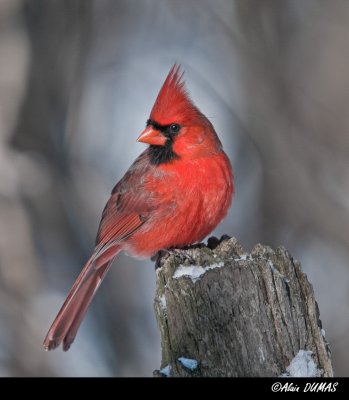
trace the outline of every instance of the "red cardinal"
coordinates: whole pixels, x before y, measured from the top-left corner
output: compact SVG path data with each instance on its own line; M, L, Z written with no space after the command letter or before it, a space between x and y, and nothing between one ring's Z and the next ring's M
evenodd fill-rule
M149 144L148 148L138 157L114 188L103 212L97 236L94 252L78 277L44 340L44 349L51 350L63 343L63 350L67 351L74 340L85 313L99 286L119 252L124 251L131 255L139 257L149 257L164 249L189 245L202 240L212 231L225 216L232 200L233 190L233 176L230 162L223 150L222 145L211 123L192 102L186 91L179 66L173 65L158 95L144 130L137 140Z

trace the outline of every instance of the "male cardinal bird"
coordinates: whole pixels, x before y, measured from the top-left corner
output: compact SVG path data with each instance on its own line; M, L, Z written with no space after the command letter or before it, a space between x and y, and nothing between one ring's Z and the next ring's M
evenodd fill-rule
M74 340L80 325L90 303L113 261L120 251L139 257L149 257L161 250L189 245L202 240L212 231L225 216L232 200L233 190L233 178L231 164L211 123L192 102L184 86L183 74L176 63L171 69L158 95L145 128L137 140L149 144L147 148L134 162L121 180L116 184L104 209L98 231L95 250L75 282L51 327L43 343L46 350L51 350L63 343L63 350L67 351Z

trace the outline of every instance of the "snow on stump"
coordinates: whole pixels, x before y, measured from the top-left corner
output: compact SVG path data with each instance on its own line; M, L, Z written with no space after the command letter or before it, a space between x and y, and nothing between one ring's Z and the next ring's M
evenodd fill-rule
M246 254L235 239L226 237L220 241L215 238L209 239L207 247L203 244L184 250L172 250L158 259L157 284L155 303L155 310L161 336L162 350L161 369L154 371L154 376L178 377L183 376L211 377L306 376L333 376L330 352L319 317L319 312L312 287L298 262L294 260L282 246L274 250L267 246L256 245L250 254Z

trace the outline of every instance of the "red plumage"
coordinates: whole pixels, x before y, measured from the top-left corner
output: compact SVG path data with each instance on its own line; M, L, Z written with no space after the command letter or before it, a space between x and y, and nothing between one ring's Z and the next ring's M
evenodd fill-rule
M133 256L148 257L156 254L159 250L188 245L202 240L212 231L225 216L231 203L233 192L233 178L231 166L212 125L191 101L185 88L180 67L173 65L159 93L151 112L147 127L137 140L151 144L136 160L114 188L104 210L98 231L95 250L77 279L49 331L44 342L45 349L53 349L63 343L63 350L68 350L75 337L81 322L96 291L118 252L124 251Z

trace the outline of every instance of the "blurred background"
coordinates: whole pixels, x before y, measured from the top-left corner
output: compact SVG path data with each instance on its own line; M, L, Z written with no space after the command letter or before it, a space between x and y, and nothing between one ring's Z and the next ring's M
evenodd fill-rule
M74 280L91 252L101 212L112 188L144 146L134 141L144 126L160 86L174 61L182 64L191 96L202 111L210 118L222 140L235 170L236 196L230 214L215 233L235 235L248 252L258 242L275 246L283 244L302 265L314 287L327 337L331 344L335 374L349 375L349 2L344 0L236 0L0 0L0 376L150 376L160 364L160 344L153 309L155 274L152 262L119 257L95 299L70 351L44 352L41 343Z

